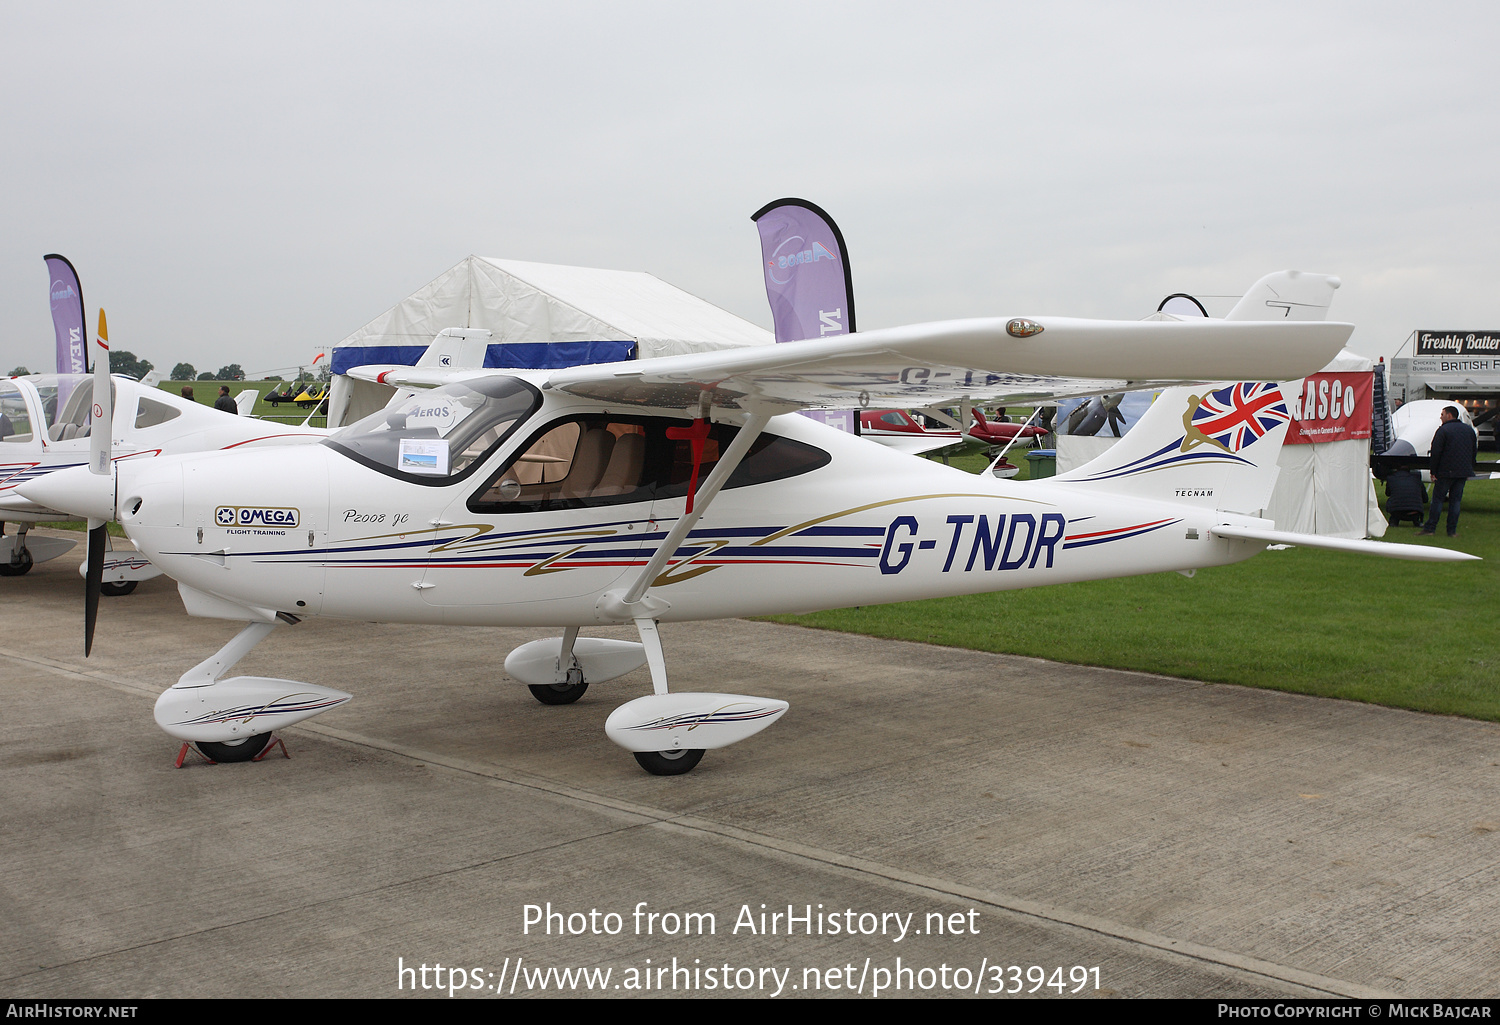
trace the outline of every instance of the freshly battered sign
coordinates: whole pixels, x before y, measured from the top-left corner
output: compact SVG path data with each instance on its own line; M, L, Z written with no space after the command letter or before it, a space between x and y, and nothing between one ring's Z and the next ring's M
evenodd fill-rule
M1417 330L1416 335L1416 354L1420 356L1452 356L1473 355L1500 356L1500 332L1444 331Z

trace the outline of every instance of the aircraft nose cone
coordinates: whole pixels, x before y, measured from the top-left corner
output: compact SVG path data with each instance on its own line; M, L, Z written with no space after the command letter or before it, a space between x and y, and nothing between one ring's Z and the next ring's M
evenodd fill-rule
M103 475L94 474L86 467L81 466L53 471L16 488L16 492L29 501L72 515L103 520L115 519L115 474Z

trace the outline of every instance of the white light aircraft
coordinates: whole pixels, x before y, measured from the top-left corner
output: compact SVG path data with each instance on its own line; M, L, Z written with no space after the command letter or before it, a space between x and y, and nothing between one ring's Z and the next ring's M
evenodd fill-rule
M0 538L0 576L16 576L71 549L76 542L55 538L27 538L33 523L77 518L79 512L26 499L17 488L64 468L85 466L89 462L95 424L100 422L100 409L111 409L111 460L133 462L167 454L235 449L264 445L308 444L322 440L330 433L323 429L278 425L230 414L122 376L102 374L45 374L0 380L0 522L16 523L19 532ZM107 554L102 584L103 594L126 595L141 581L161 573L134 550ZM111 402L97 407L94 401L96 382L108 380ZM107 326L101 310L99 329L107 369Z
M927 324L779 345L547 371L443 371L438 368L364 368L354 373L418 391L315 446L113 462L99 453L92 468L55 473L21 488L34 501L119 520L139 551L176 579L188 613L243 622L240 632L161 695L155 711L159 726L218 760L247 760L266 746L271 731L345 703L350 694L294 680L223 676L278 625L314 615L370 621L554 628L562 634L522 644L506 658L506 671L549 705L574 702L587 688L649 665L653 693L624 703L609 716L605 733L656 775L687 772L707 750L744 740L778 719L788 706L777 698L670 690L658 624L907 600L1236 563L1277 542L1418 559L1471 558L1441 549L1283 533L1262 517L1289 413L1274 383L1171 387L1183 381L1276 381L1314 373L1339 351L1353 327L1341 323L1178 320L1123 322L1017 317ZM1099 459L1061 477L1021 484L910 458L790 413L806 408L945 406L976 399L1011 402L1150 387L1167 389L1137 427ZM601 624L635 624L640 642L579 636Z
M88 464L94 422L93 397L97 374L46 374L0 380L0 523L16 523L18 533L0 537L0 576L17 576L72 549L76 542L58 538L27 536L33 523L82 518L83 511L44 506L20 496L16 488L53 471ZM258 392L246 389L236 397L239 416L165 392L150 383L116 375L110 377L112 420L111 458L115 461L145 459L163 455L314 443L329 437L329 430L303 424L279 424L250 417ZM481 368L491 331L451 328L440 332L416 366ZM141 582L162 572L134 549L106 553L100 593L113 596L129 594ZM107 352L107 325L101 310L100 331Z

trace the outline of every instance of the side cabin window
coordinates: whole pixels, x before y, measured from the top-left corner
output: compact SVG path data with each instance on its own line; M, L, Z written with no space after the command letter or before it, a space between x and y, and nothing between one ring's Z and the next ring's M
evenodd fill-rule
M156 426L174 419L181 415L181 411L173 406L143 396L139 398L134 424L135 428L140 429Z
M469 510L482 513L533 512L635 503L686 496L693 470L691 442L667 438L666 428L686 426L687 420L595 414L554 422L531 437L514 458L488 479L469 501ZM764 432L756 441L724 486L729 489L797 476L826 465L832 458L819 448ZM704 444L698 480L700 488L740 428L714 423Z

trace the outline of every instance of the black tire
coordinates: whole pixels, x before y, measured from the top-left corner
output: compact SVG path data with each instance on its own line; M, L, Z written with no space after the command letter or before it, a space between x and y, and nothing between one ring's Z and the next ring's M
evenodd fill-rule
M8 558L0 561L0 576L20 576L30 571L34 564L33 558L29 550L25 550L18 563L11 563Z
M135 580L128 580L116 582L101 582L101 593L106 596L121 597L131 594L136 588L139 582Z
M576 684L529 685L529 689L532 694L539 702L549 705L564 705L573 703L580 699L589 687L587 681Z
M197 742L196 747L207 757L214 762L223 763L245 762L253 759L265 749L270 740L270 733L252 736L242 741L222 743L210 742Z
M640 766L653 775L664 776L680 775L691 771L699 762L705 753L705 749L680 749L680 750L661 752L634 752L634 756Z

